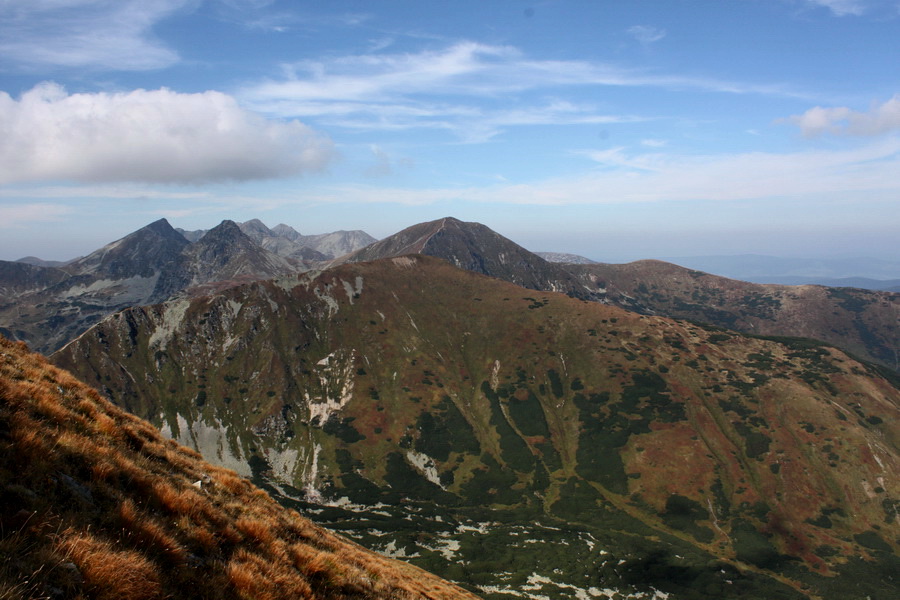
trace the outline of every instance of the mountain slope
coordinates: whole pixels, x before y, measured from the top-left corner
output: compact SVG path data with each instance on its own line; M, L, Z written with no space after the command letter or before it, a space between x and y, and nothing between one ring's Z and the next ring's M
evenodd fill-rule
M562 292L574 297L589 299L601 299L602 295L590 291L565 269L532 253L480 223L463 222L451 217L434 221L415 225L355 252L335 262L359 262L415 254L420 254L441 258L462 269L495 277L529 289Z
M107 318L53 358L211 459L272 484L284 502L315 503L320 519L350 530L375 548L397 553L494 598L525 586L555 599L595 588L630 594L666 592L673 598L841 598L886 597L897 591L900 488L892 476L900 467L900 391L875 370L830 347L809 342L758 339L520 287L457 269L430 256L404 256L225 290L217 295L125 311ZM543 539L552 550L536 552L533 539Z
M70 277L68 273L58 268L33 265L21 262L0 261L0 302L8 302L23 294L41 290L54 285Z
M196 453L161 437L156 429L110 404L65 372L55 368L23 346L0 338L0 557L0 598L189 599L287 598L358 599L475 599L472 595L411 566L378 556L319 528L296 513L280 507L264 493L230 471L205 463Z
M93 276L116 280L138 277L151 278L159 271L177 258L188 242L170 226L166 219L160 219L127 236L109 244L85 257L68 264L64 269L74 276Z
M293 263L258 246L231 221L226 221L210 231L199 241L191 244L162 218L137 231L59 269L38 268L16 263L0 264L0 332L28 342L40 351L49 352L59 348L106 315L131 306L157 303L183 292L189 287L212 284L221 287L252 279L282 276L299 270Z
M568 265L569 270L580 275L585 285L602 285L632 299L633 305L648 313L701 321L730 329L754 334L792 336L819 339L838 346L862 358L878 362L900 372L900 294L848 288L831 288L819 286L786 286L770 284L757 284L733 280L683 268L669 263L648 260L619 265L612 264Z

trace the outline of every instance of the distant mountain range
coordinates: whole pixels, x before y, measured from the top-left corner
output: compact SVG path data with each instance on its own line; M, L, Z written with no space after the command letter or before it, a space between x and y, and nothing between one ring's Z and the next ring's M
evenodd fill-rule
M896 294L852 288L763 285L732 280L658 261L639 261L621 266L587 262L565 263L547 261L479 223L466 223L450 217L416 225L384 239L359 248L373 238L361 232L341 232L305 237L283 224L271 230L257 219L240 224L226 221L209 231L180 233L162 219L87 256L56 268L0 261L0 334L27 341L39 351L53 352L105 316L126 307L156 303L179 295L207 293L246 281L272 278L346 263L417 254L440 257L457 267L492 276L534 290L561 292L572 297L611 304L642 313L698 320L748 333L807 337L827 341L869 360L900 370L900 330ZM319 244L315 247L302 245L312 240Z
M53 352L106 315L130 306L157 303L182 293L202 293L254 279L266 279L307 270L325 261L336 252L344 253L374 239L361 232L338 232L316 236L301 236L286 225L270 230L257 220L241 224L225 221L213 229L185 236L176 230L163 218L86 256L57 267L43 266L21 262L0 261L0 333L12 339L24 340L41 352ZM303 246L311 240L316 243L315 247Z
M307 261L333 259L355 251L376 241L373 237L362 231L343 231L314 235L303 235L288 225L280 224L271 229L257 219L237 224L242 232L266 249L282 256ZM191 242L201 240L207 230L186 231L181 229L175 229Z

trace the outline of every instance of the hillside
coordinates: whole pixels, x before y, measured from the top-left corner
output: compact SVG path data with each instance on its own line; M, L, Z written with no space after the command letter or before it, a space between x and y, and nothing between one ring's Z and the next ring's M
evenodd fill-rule
M19 344L0 339L0 598L91 598L99 600L220 599L475 599L469 594L414 567L373 554L318 527L295 512L283 508L236 473L204 462L197 453L162 437L155 428L110 404L95 392Z
M898 592L898 471L900 460L900 391L876 369L824 344L794 339L767 340L528 289L458 269L430 256L405 256L232 288L210 296L123 311L104 320L52 357L130 410L149 419L169 435L270 488L283 503L308 508L317 520L342 528L366 544L453 579L492 599L527 594L566 599L576 591L597 598L668 593L670 598L888 598Z
M525 249L481 224L463 222L450 217L410 227L345 257L341 262L363 261L412 254L423 254L441 258L460 268L496 277L533 290L563 292L572 297L607 303L641 313L695 320L751 334L805 337L826 341L858 356L900 371L900 294L859 289L754 284L711 275L660 261L638 261L622 265L585 262L574 256L574 261L563 264L549 261Z
M818 339L835 345L859 357L877 362L900 372L900 294L849 288L832 288L820 286L791 286L751 283L720 277L659 261L646 260L623 264L568 265L569 269L580 276L585 285L600 285L631 299L634 307L646 313L700 321L750 334L791 336Z

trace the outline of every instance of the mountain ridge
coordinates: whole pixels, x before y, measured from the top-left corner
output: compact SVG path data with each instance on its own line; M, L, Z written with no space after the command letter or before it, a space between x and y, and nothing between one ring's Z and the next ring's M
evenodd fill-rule
M700 321L750 334L791 336L818 339L838 346L856 355L900 371L900 294L848 288L831 288L820 286L788 286L773 284L757 284L722 277L655 260L645 260L620 265L600 263L588 265L570 265L569 269L588 285L600 285L619 292L617 297L628 297L632 308L646 313Z

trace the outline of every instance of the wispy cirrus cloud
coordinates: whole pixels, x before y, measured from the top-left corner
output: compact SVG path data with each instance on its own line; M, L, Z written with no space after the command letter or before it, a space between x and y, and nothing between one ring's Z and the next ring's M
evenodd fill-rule
M238 97L254 110L284 117L312 117L330 125L359 129L406 129L419 127L450 130L469 142L489 139L504 128L518 125L607 123L637 120L634 115L610 113L588 103L546 100L546 96L563 96L565 88L647 87L720 93L804 97L802 93L783 85L755 84L673 75L663 75L626 69L614 65L582 60L532 60L517 48L462 41L441 48L412 53L375 53L310 60L284 65L282 78L264 81L239 91Z
M822 201L858 194L889 194L900 198L900 184L895 176L900 170L900 137L850 150L825 152L770 153L760 152L714 155L683 155L654 152L634 153L623 147L601 150L581 151L581 155L594 161L598 167L581 175L515 184L503 183L481 187L406 189L375 187L361 185L343 186L310 194L309 198L321 202L339 202L349 196L360 202L380 202L416 205L459 200L480 203L501 203L531 205L588 205L691 201L735 201L780 198L785 200L818 198Z
M873 136L880 135L900 129L900 94L881 104L873 105L869 111L864 112L856 111L847 107L821 107L817 106L808 110L802 114L793 116L786 120L798 127L803 135L807 137L814 137L826 134L858 136Z
M863 0L805 0L806 4L826 8L837 16L844 16L851 15L858 16L864 14L867 9L867 3Z
M263 179L295 175L323 169L333 157L332 142L299 122L270 120L240 107L233 97L217 92L184 94L165 89L147 91L140 89L125 93L69 94L58 84L44 83L25 93L17 100L0 91L0 130L6 132L0 140L0 183L63 180L87 182L132 181L159 183L195 183Z
M642 25L635 25L627 29L627 33L634 37L638 42L644 45L648 45L661 40L666 36L666 30L650 26Z
M0 56L9 68L80 67L119 70L146 70L167 67L180 60L176 51L154 36L153 27L162 20L182 10L189 10L198 4L197 0L31 0L27 2L0 2Z

